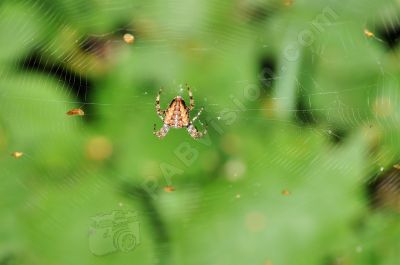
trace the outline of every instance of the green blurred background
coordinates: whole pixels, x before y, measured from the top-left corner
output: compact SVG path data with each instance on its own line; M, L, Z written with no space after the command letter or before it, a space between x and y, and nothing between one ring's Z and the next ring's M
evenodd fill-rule
M399 1L213 0L151 0L147 1L123 0L1 0L0 9L0 265L23 264L59 265L74 264L250 264L270 265L399 264L400 258L400 128L399 86L400 82L400 6ZM153 123L160 129L163 123L155 114L154 103L159 87L165 87L160 103L165 109L173 97L180 95L187 99L186 82L192 87L196 106L192 116L203 106L205 110L199 119L208 124L208 136L194 141L184 129L172 131L161 141L153 135ZM85 116L67 116L66 111L81 107ZM124 34L132 34L136 39L130 44L123 41ZM10 155L17 151L25 153L19 159ZM98 219L106 220L99 226Z

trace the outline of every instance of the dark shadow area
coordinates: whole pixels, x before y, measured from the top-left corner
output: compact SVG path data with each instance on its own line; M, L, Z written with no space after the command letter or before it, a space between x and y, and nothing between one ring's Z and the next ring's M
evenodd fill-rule
M390 209L395 211L400 212L400 165L397 164L392 168L385 172L381 175L374 178L368 183L367 188L367 194L370 202L370 206L374 209Z
M47 76L51 76L60 81L67 88L71 91L69 94L77 96L77 101L82 102L82 105L90 99L92 95L93 91L93 82L88 78L77 73L73 72L68 69L62 64L58 62L50 62L42 55L38 52L34 51L25 58L18 62L19 67L17 68L24 71L40 73L44 74ZM93 114L92 112L93 110L90 104L84 107L86 112ZM91 120L97 115L89 115L84 120Z
M333 144L339 144L343 143L344 139L347 137L348 133L345 129L337 127L332 129L331 129L328 131L329 139Z
M267 4L264 2L239 1L239 3L237 6L238 11L242 19L250 23L260 23L265 21L274 16L279 10L279 6L277 5L271 4Z
M101 38L95 37L90 36L85 38L81 41L79 43L79 48L84 52L88 54L92 54L102 58L106 57L108 52L108 44L110 40Z
M263 57L259 60L259 64L258 66L259 70L258 79L260 83L260 87L266 92L267 96L271 96L272 94L272 88L273 88L276 71L276 63L274 59L270 57Z
M298 123L305 126L306 125L313 125L317 122L312 112L307 106L307 105L301 97L300 97L297 102L296 110L295 114L295 118Z
M121 193L122 195L138 202L142 207L141 211L142 215L142 218L147 218L147 220L152 227L154 241L157 245L157 250L159 253L158 257L163 257L159 264L169 264L169 258L166 254L170 252L169 246L170 240L165 223L164 223L160 214L157 209L155 202L152 196L158 196L155 189L150 192L154 192L154 194L150 194L149 192L144 189L140 188L128 183L123 183L121 187Z
M389 23L385 26L382 26L379 30L378 28L377 34L378 38L385 42L387 49L392 50L396 48L399 44L400 40L400 24L396 23L396 24Z

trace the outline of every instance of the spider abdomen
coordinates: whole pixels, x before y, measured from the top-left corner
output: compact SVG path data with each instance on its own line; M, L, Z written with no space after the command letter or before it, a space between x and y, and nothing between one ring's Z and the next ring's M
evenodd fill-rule
M172 101L166 111L165 119L164 120L164 124L166 124L174 128L181 128L186 127L189 125L190 119L188 110L184 101L181 97L177 97L172 100Z

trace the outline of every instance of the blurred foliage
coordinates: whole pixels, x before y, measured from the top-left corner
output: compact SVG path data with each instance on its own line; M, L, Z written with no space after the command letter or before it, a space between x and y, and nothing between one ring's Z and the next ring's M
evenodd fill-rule
M395 1L324 1L268 0L201 1L55 0L2 0L0 8L0 265L19 264L303 264L397 264L400 259L400 165L396 165L400 153L399 102L399 3ZM137 211L140 221L140 243L133 251L97 256L90 250L91 218L117 210ZM185 82L192 87L196 105L194 113L204 106L205 110L200 119L208 124L209 134L203 139L195 141L183 130L172 130L162 142L152 134L153 124L162 125L154 110L155 97L160 87L164 87L161 102L163 109L178 94L186 98ZM75 108L84 109L85 116L68 116L65 112ZM133 44L124 43L123 36L126 32L136 36ZM9 155L16 151L25 153L18 159Z

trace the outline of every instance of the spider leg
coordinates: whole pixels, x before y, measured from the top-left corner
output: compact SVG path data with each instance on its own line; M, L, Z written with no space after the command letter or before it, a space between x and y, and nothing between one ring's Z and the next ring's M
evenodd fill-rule
M194 101L192 93L190 86L189 87L187 83L186 86L188 91L190 102L189 110L192 110L193 109L195 104Z
M192 123L194 123L198 118L201 114L204 108L202 107L195 117L192 119Z
M156 124L154 124L154 129L153 134L156 136L160 139L164 138L167 134L169 130L169 126L166 124L163 125L160 130L157 131L156 128Z
M192 124L188 124L190 125L187 127L188 132L192 138L197 139L201 138L207 134L207 126L205 126L199 121L202 125L204 127L204 131L203 132L199 132L196 127Z
M157 114L161 119L162 120L164 119L165 111L163 110L161 110L160 103L160 96L162 92L162 88L161 87L157 95L155 105L156 110Z

